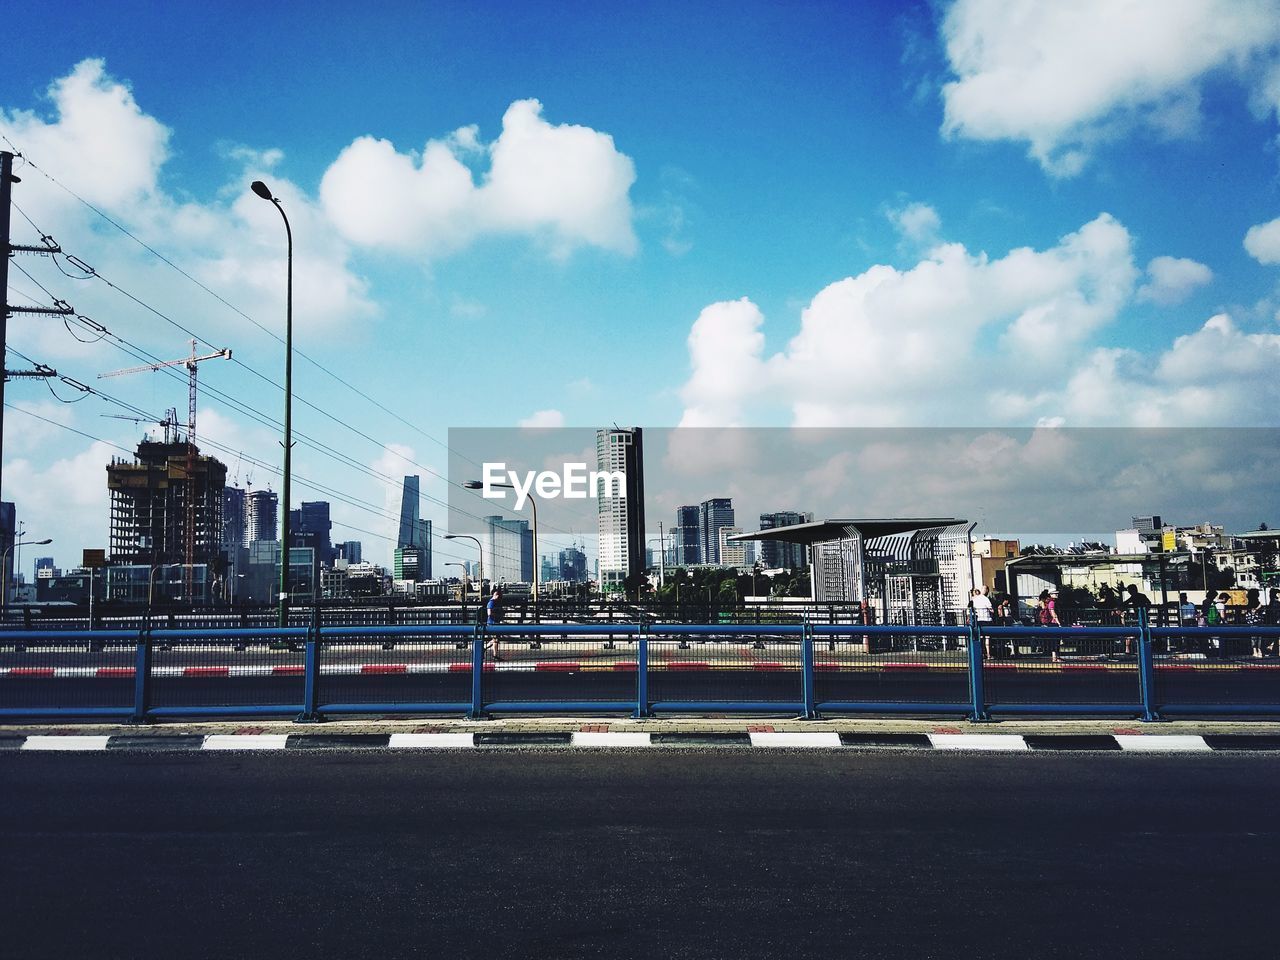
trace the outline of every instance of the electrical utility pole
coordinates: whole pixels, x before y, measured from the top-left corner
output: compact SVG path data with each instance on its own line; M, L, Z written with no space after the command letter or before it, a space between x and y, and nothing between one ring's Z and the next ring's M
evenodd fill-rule
M4 384L10 377L52 377L58 374L50 368L38 363L34 371L11 371L7 369L7 322L11 314L19 313L69 315L75 312L64 302L56 300L54 308L32 308L12 306L8 303L8 259L16 252L47 254L61 253L60 248L50 242L38 247L10 244L10 237L12 184L21 180L12 173L14 153L0 150L0 304L4 305L0 313L0 398L0 489L2 489L3 458Z

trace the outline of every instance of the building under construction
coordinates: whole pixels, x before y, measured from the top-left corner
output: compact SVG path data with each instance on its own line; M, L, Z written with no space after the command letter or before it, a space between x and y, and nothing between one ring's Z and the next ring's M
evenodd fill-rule
M110 493L110 552L112 564L207 564L219 570L222 551L222 522L226 466L215 458L197 454L191 457L188 443L143 440L138 446L134 462L115 458L107 467L107 480Z

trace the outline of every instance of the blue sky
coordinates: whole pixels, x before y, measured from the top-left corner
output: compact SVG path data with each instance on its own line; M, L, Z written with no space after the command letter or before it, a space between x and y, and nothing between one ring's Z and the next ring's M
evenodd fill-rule
M295 393L330 415L295 405L295 427L385 476L444 469L448 427L613 423L654 426L1204 426L1277 425L1277 263L1280 263L1280 7L1229 0L1042 5L1017 0L961 0L954 3L348 4L62 4L27 8L12 17L0 90L0 130L37 168L79 194L267 329L283 330L280 222L246 184L262 176L284 200L298 240L295 344L336 374L400 415L393 418L315 368L299 363ZM14 191L24 212L84 262L240 362L205 364L201 381L278 418L279 394L251 371L279 379L281 350L263 331L180 276L32 169ZM120 452L10 410L6 417L4 496L66 566L82 547L106 545L105 457ZM165 360L184 355L186 335L97 281L72 281L44 259L10 272L11 300L47 299L37 283L135 345ZM300 447L294 465L299 472L374 506L335 505L335 538L363 540L374 559L387 560L398 493L368 473ZM107 343L79 344L55 320L10 323L10 347L96 387L96 375L139 361ZM34 382L11 382L6 401L91 436L131 449L143 428L103 416L120 411L94 397L71 407ZM237 460L275 464L280 456L270 424L257 423L216 395L201 395L201 431ZM183 406L181 382L151 375L105 381L114 394L150 411ZM280 485L265 467L253 468L253 485ZM446 499L442 481L425 480L428 494Z

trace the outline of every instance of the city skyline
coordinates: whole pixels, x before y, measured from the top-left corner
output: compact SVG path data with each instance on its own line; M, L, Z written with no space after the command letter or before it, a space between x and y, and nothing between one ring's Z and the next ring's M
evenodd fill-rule
M334 9L300 32L290 4L262 11L250 36L212 9L151 16L145 4L35 8L15 19L0 114L0 149L17 151L13 242L35 246L47 235L70 257L14 256L8 300L23 308L70 303L72 318L14 315L9 324L9 370L47 364L75 383L12 380L6 394L3 496L63 567L109 539L105 465L186 400L181 370L98 382L99 373L185 354L192 336L234 358L201 368L199 445L236 476L279 490L285 239L278 216L247 187L266 180L290 218L296 243L295 502L331 500L335 540L362 540L366 557L391 565L404 475L422 476L423 515L445 531L447 429L460 425L906 426L1274 426L1278 420L1280 185L1275 171L1277 3L1083 3L1066 10L959 2L724 6L605 11L583 6L562 18L444 3L375 16ZM814 502L762 490L760 509L819 510ZM546 525L540 552L551 555L582 534ZM441 545L440 561L470 559L457 544ZM691 489L683 504L727 491Z

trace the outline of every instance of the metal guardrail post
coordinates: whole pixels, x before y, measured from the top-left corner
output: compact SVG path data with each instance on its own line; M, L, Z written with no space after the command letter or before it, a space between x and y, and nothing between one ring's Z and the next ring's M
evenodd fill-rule
M639 633L637 645L637 680L636 709L633 715L636 720L650 716L648 686L648 671L649 649L648 624L642 622L639 626Z
M134 678L134 697L133 714L128 721L133 724L141 724L149 722L148 714L150 707L151 641L148 622L139 632L135 655Z
M980 722L989 721L990 717L985 705L983 639L975 614L971 612L968 625L969 630L967 644L971 712L969 718L971 722Z
M817 719L815 691L814 649L812 628L807 619L802 625L801 647L802 659L802 689L804 708L805 719Z
M304 680L304 702L303 711L295 720L299 723L311 723L322 722L325 718L317 711L317 697L319 666L320 619L318 606L313 606L312 621L305 641Z
M1153 648L1152 638L1146 610L1139 608L1137 612L1139 633L1138 640L1138 659L1140 688L1142 707L1142 722L1155 722L1161 719L1155 705L1155 682Z
M486 632L484 623L477 623L472 640L471 677L471 704L468 718L475 720L484 719L482 692L482 682L484 666L484 652L486 640Z

